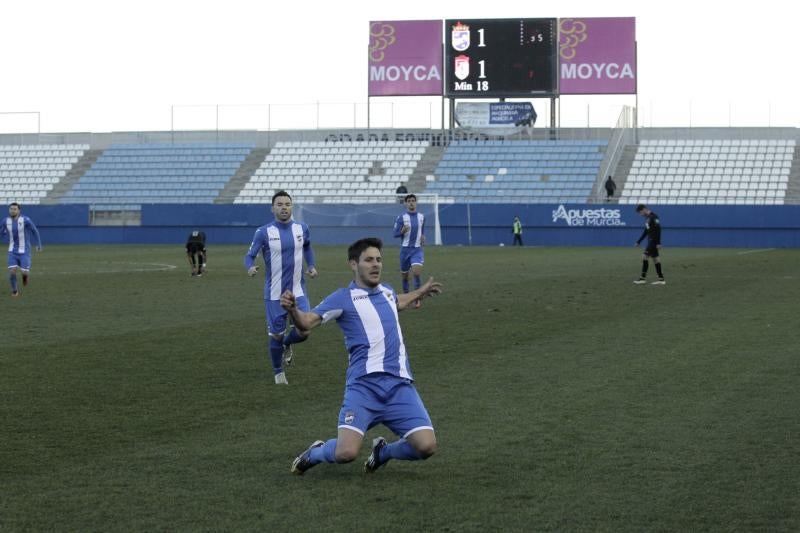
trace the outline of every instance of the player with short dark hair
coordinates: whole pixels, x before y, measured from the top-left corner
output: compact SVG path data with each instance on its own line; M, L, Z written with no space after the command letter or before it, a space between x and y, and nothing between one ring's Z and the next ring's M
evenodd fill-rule
M276 384L288 384L283 365L289 366L293 358L292 345L306 340L309 332L301 327L295 327L286 335L285 331L287 326L287 311L281 307L280 300L281 294L289 289L297 296L297 305L304 311L310 310L303 274L303 260L307 266L306 273L312 278L316 278L318 274L315 265L315 257L310 238L310 232L307 224L295 222L292 218L293 205L291 196L285 191L280 190L273 195L271 209L274 216L273 221L257 229L249 249L244 258L244 265L249 276L253 277L257 273L256 258L260 252L266 266L264 292L264 298L269 338L269 351Z
M343 332L349 356L344 399L339 415L337 438L315 441L293 461L291 472L300 475L318 463L349 463L357 457L365 434L370 428L382 423L401 438L389 444L382 436L374 439L371 453L364 466L365 472L373 472L392 459L409 460L427 459L436 452L437 444L431 420L414 385L397 313L420 299L441 292L441 284L431 279L413 292L398 295L390 286L381 283L382 261L382 242L375 237L355 241L348 249L348 261L355 278L348 287L336 290L308 313L298 308L296 296L290 291L283 292L280 303L291 315L296 324L307 331L335 319Z
M644 238L647 237L647 244L642 257L642 271L640 276L633 284L645 284L649 263L648 259L653 259L658 277L656 281L652 282L653 285L665 285L660 256L661 240L661 232L662 228L659 217L644 204L639 204L636 208L637 213L646 219L644 231L634 245L638 247Z
M0 227L0 237L7 235L9 239L8 258L8 266L12 297L18 297L20 293L17 280L17 271L22 272L22 285L27 286L31 267L31 237L35 242L37 251L42 252L41 238L37 228L30 218L21 214L21 207L19 203L13 201L9 206L9 216L4 218Z
M196 276L200 277L204 273L206 265L207 252L205 244L206 240L206 236L204 232L199 230L193 230L187 239L186 246L187 259L192 267L192 276Z
M424 254L423 247L425 243L425 216L417 211L417 196L409 193L405 198L406 212L400 215L396 219L393 230L394 237L401 238L400 257L400 267L403 292L409 293L409 271L414 275L414 286L417 290L421 284L421 275L424 262ZM415 306L419 305L418 301Z

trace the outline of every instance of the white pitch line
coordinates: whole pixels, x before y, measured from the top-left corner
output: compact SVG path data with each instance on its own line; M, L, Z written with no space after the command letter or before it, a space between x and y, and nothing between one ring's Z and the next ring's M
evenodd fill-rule
M737 255L743 255L756 253L767 252L775 250L775 248L768 248L766 249L759 249L737 252Z
M158 268L140 268L128 269L106 270L99 270L95 273L117 273L140 272L150 272L167 271L177 269L176 265L157 263L145 263L127 262L120 263L118 264L141 265L152 265Z
M51 272L44 270L38 271L36 275L68 275L91 274L129 273L138 272L157 272L170 271L176 269L177 265L157 263L120 262L115 264L126 265L140 265L147 266L149 265L156 268L127 268L105 269L90 271L61 271Z

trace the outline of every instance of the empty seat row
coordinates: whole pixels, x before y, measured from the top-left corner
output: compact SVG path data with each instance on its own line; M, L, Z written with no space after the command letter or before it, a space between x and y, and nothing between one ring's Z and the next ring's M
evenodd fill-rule
M256 146L251 144L197 143L193 144L135 144L113 145L103 152L93 165L65 195L64 200L73 203L77 201L84 202L110 198L118 199L122 205L141 203L143 197L147 201L173 201L188 197L199 202L212 202Z
M50 153L56 151L61 151L65 150L82 152L90 149L89 144L47 144L25 145L4 145L0 144L0 153L7 152L45 152Z
M307 149L331 147L352 148L360 149L364 148L381 147L425 147L430 144L425 141L371 141L327 141L317 142L311 141L305 142L301 141L293 142L276 142L275 148L302 148Z
M697 140L675 139L662 139L660 140L642 140L639 144L643 146L739 146L793 146L797 143L791 139L715 139Z
M406 181L426 150L427 142L373 142L369 143L349 142L333 143L297 142L293 143L277 143L237 196L241 200L259 196L281 188L314 191L308 194L334 194L338 191L355 191L375 188L379 192L391 192L401 183Z

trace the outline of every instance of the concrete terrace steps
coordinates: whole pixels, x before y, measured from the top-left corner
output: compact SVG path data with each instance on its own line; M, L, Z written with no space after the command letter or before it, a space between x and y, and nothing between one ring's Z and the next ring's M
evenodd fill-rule
M436 169L444 154L445 147L432 145L427 147L421 158L409 179L406 185L409 192L424 192L427 185L427 176L434 174Z
M47 205L59 204L64 195L72 189L73 187L103 153L103 150L87 150L78 160L59 182L50 190L46 196L41 199L40 204Z
M625 145L623 153L612 176L617 186L614 196L610 203L619 203L619 197L626 183L632 167L632 165L638 151L638 145ZM606 181L604 177L601 190L595 192L597 198L606 198L606 192L604 186Z
M214 201L215 204L223 204L232 203L242 190L248 181L252 178L256 171L264 161L270 152L270 149L254 148L241 164L232 178L227 182L225 186L219 193L217 197Z

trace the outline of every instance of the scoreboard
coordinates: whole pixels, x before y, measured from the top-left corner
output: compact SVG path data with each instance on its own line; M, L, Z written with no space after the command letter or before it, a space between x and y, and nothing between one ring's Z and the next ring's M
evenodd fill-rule
M445 96L453 98L489 98L541 96L554 95L557 90L557 23L555 18L536 19L474 19L446 20L445 31Z

